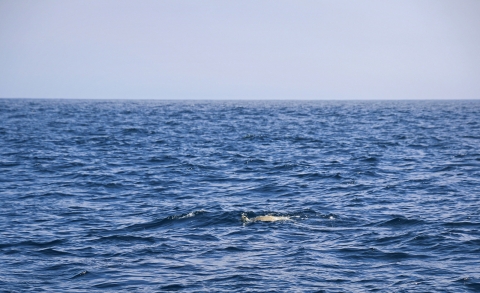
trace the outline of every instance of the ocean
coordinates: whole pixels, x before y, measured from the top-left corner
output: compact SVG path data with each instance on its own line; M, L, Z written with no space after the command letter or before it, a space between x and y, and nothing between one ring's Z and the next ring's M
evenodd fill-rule
M0 99L0 292L427 292L480 292L480 101L167 101ZM275 222L241 221L242 213L249 218L268 215L286 218Z

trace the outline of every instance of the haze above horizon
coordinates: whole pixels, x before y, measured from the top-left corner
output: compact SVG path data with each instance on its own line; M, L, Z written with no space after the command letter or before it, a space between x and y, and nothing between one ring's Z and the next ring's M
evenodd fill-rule
M447 1L443 0L403 1L288 1L278 0L252 1L186 1L182 0L154 1L103 0L99 1L60 1L0 0L0 97L100 99L294 99L324 100L389 99L480 99L480 1L472 0Z

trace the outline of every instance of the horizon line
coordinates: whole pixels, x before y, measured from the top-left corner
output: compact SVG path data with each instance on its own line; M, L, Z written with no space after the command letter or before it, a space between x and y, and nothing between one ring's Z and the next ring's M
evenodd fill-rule
M204 98L76 98L30 97L0 97L0 99L5 100L75 100L100 101L471 101L480 100L480 97L470 98L394 98L375 98L363 99L365 98L354 99L346 98L328 99L318 98L320 99L304 98L295 99L289 98L235 98L236 99L228 98L210 98L212 99Z

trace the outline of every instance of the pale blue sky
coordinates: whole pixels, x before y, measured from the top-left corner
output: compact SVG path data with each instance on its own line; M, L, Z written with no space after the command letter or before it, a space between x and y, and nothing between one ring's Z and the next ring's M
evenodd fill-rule
M0 0L0 97L62 98L203 99L480 99L480 0L418 0L314 1L250 0L192 1L52 0Z

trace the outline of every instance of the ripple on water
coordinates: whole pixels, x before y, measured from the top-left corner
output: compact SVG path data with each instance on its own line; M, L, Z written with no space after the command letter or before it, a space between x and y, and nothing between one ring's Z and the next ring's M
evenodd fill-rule
M306 292L474 292L480 290L478 268L480 247L479 180L480 169L478 147L478 101L398 101L372 102L215 101L93 101L0 99L0 269L0 287L6 292L106 292L145 291L224 292L228 291L275 292L291 291ZM268 215L289 217L292 221L242 223L242 212L250 218Z

